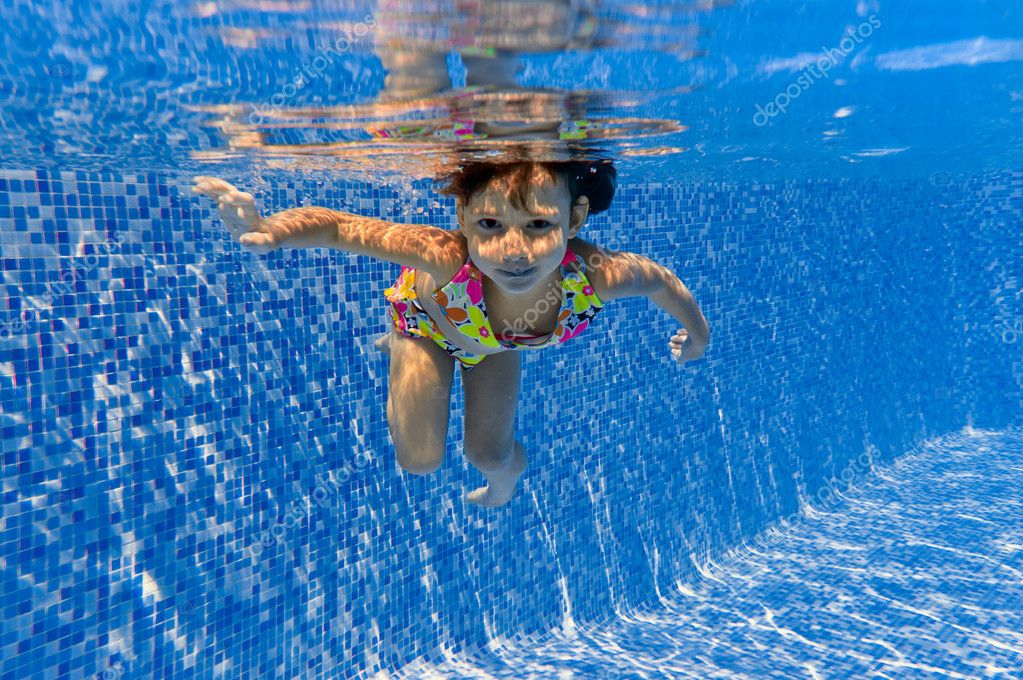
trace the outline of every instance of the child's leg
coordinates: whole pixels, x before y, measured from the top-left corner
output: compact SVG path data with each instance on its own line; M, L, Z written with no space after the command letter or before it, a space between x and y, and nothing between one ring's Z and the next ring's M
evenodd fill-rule
M463 54L461 58L466 69L466 86L490 86L505 89L519 89L516 78L520 65L516 53L503 52L493 57L472 56Z
M389 382L386 411L399 465L406 471L415 474L425 474L435 471L443 461L446 447L454 359L428 338L413 338L391 331L386 350L390 355ZM378 348L384 349L382 340L377 340Z
M447 54L425 49L388 49L379 45L377 52L387 73L385 77L383 88L378 96L378 101L382 102L419 97L430 97L451 86L447 65Z
M488 507L495 507L507 503L514 493L516 484L526 467L525 451L514 436L514 424L521 373L521 357L519 351L506 351L498 354L490 355L470 371L463 372L462 379L465 391L465 432L464 451L471 463L485 475L488 484L465 495L468 501Z

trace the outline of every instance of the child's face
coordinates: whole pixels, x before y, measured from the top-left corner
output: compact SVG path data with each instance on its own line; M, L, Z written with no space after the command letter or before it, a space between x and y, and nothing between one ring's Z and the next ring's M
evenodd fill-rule
M472 195L464 206L460 201L456 208L461 230L466 237L470 257L483 274L511 293L525 293L544 281L560 264L564 257L569 239L578 233L588 213L588 200L581 196L574 207L570 205L570 195L563 181L543 177L534 179L521 209L511 203L507 182L498 179ZM525 272L516 277L514 272Z

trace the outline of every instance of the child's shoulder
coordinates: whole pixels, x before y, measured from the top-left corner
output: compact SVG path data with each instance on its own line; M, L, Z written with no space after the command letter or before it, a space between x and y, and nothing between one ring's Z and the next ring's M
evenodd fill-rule
M585 276L601 301L605 301L618 297L614 283L615 279L612 273L617 266L614 262L617 253L601 246L577 237L569 240L569 247L582 259L585 266Z
M569 246L582 261L585 268L585 275L597 296L603 300L611 291L611 285L608 279L608 262L614 253L602 245L588 241L577 236L569 240Z
M433 246L429 258L431 265L428 270L432 277L442 285L450 281L464 265L468 256L467 242L464 235L459 230L445 230L445 238Z
M431 246L428 260L430 264L423 268L427 277L418 277L417 282L422 279L430 290L442 287L452 280L465 264L468 257L468 251L467 242L464 235L459 230L445 230L445 236L443 240Z

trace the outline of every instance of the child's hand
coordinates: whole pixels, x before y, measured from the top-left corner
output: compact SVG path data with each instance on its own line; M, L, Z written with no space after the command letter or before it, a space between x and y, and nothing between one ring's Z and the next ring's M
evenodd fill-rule
M222 222L230 231L234 239L258 253L264 253L274 250L280 245L275 235L260 216L252 194L240 191L232 185L221 179L204 176L193 177L195 184L192 188L193 193L207 196L216 201Z
M702 348L695 347L686 330L683 328L677 331L672 337L669 344L673 356L679 365L683 365L688 360L694 360L700 358L703 353Z

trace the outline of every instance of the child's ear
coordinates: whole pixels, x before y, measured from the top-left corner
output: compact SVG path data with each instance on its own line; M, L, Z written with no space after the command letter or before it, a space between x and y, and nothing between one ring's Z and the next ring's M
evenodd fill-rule
M572 208L569 227L570 231L570 236L574 237L581 228L588 215L589 209L589 200L585 195L581 195L576 199L575 204Z
M456 201L456 216L460 229L464 230L464 205L461 199L459 197Z

